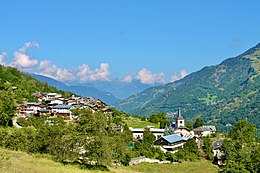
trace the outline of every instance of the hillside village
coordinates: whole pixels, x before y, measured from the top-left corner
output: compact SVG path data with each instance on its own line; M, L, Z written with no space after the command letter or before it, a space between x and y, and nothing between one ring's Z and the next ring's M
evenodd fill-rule
M32 115L36 116L49 115L54 116L69 117L69 119L78 119L76 118L78 117L73 115L71 110L74 109L79 108L83 109L84 108L90 109L94 112L98 110L100 110L104 112L105 113L111 113L111 111L107 105L103 102L101 100L95 99L91 97L80 97L73 95L67 98L63 98L61 94L44 92L37 92L33 94L32 95L38 99L38 102L26 102L23 104L18 104L17 107L17 116L26 118Z
M38 99L38 102L26 102L23 104L17 104L17 118L24 117L22 118L27 118L32 116L37 117L43 116L50 115L50 117L63 117L70 120L77 120L78 116L72 114L72 109L90 109L93 113L97 111L101 111L107 114L112 114L111 110L105 103L100 100L89 97L81 97L73 95L67 98L62 97L62 95L57 93L37 92L31 95ZM139 141L143 141L143 135L145 130L149 130L155 137L154 146L159 148L165 153L170 152L174 154L180 149L183 148L184 144L190 139L194 139L196 143L199 150L203 152L203 142L201 137L210 137L216 133L216 126L201 126L191 130L185 126L185 120L181 113L180 109L175 120L171 124L167 125L164 129L154 128L154 126L148 126L144 128L134 128L130 127L129 130L132 132L133 142ZM221 140L212 144L214 147L212 152L217 159L216 164L221 165L221 155L223 155L220 148ZM113 129L118 128L122 133L123 129L121 126L118 126ZM132 164L140 162L140 159L133 159L135 160ZM16 124L14 125L21 128L21 126Z

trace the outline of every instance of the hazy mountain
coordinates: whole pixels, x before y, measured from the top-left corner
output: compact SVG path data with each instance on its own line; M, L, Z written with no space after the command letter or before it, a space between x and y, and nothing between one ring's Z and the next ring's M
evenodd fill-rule
M70 91L76 94L83 96L90 96L96 99L100 99L106 103L106 104L111 105L120 102L121 100L110 93L105 91L101 91L93 87L81 86L69 86L61 82L51 78L44 76L33 74L29 74L33 77L42 82L44 82L48 83L48 85L56 87L56 88L61 90Z
M234 123L238 120L247 118L249 121L255 123L259 129L260 127L260 90L260 44L259 44L244 53L236 57L227 59L220 64L219 65L206 67L197 72L193 73L178 81L164 85L150 88L138 94L134 95L120 103L116 105L116 108L130 113L144 115L150 115L159 112L176 112L180 106L185 118L191 120L200 115L207 123L216 124L222 130Z
M89 87L93 87L99 90L104 91L111 93L115 96L123 100L137 93L141 92L150 87L158 85L159 84L142 84L140 81L136 80L131 81L133 82L126 83L128 82L123 82L117 79L113 79L112 81L96 81L85 83L74 83L73 85L85 86Z

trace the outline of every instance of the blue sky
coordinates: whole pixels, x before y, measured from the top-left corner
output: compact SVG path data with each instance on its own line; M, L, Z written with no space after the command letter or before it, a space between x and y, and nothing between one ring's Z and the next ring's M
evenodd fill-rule
M259 42L260 30L260 17L259 13L260 1L256 0L243 1L239 0L178 0L76 0L46 0L42 1L28 0L0 0L0 64L13 66L25 72L32 72L49 76L64 81L78 81L82 82L98 80L109 80L116 78L129 82L135 78L143 83L166 83L177 79L206 66L218 64L225 59L242 53Z

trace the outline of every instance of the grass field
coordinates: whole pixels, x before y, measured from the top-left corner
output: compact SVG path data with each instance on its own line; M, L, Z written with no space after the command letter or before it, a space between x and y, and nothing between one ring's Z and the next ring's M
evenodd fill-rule
M52 161L52 160L46 157L42 156L33 155L29 155L23 152L13 151L2 149L0 147L0 172L3 173L86 173L103 172L101 171L92 171L82 170L78 167L73 165L64 165L60 163Z
M102 173L106 173L110 172L111 173L213 173L218 172L218 168L209 162L205 160L201 160L196 162L186 162L178 164L156 164L142 163L137 165L125 167L110 168L110 171L87 170L83 170L78 167L74 165L65 165L52 161L48 156L36 155L29 155L23 152L13 151L8 150L0 148L0 172L3 173Z
M147 121L142 121L138 118L134 117L127 117L123 120L128 124L129 127L138 128L143 128L147 126L154 126L155 128L159 128L159 124L155 124Z
M219 171L218 167L205 160L199 160L201 161L191 162L185 162L178 164L156 164L142 163L137 165L126 167L125 166L124 170L128 170L133 172L148 173L215 173Z

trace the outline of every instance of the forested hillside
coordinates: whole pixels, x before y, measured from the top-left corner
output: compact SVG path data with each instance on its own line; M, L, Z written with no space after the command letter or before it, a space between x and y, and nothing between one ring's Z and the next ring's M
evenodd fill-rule
M244 53L236 57L227 59L220 64L219 65L206 67L197 72L193 73L178 81L161 86L150 88L130 98L115 106L119 109L130 113L143 115L147 116L159 112L177 112L178 108L180 107L185 118L192 120L199 116L203 118L206 123L217 124L220 130L226 130L229 126L234 124L238 120L247 118L251 122L255 123L258 129L260 128L260 121L258 117L260 116L260 98L260 44L259 44Z
M10 119L14 116L16 107L15 105L26 101L30 102L33 101L37 101L37 99L36 98L32 96L32 94L38 91L45 92L54 92L62 94L65 97L70 95L71 93L58 90L56 88L48 86L48 85L49 84L40 82L33 78L25 74L24 74L16 69L11 67L5 67L1 65L0 66L0 125L4 125L5 126L11 123Z

